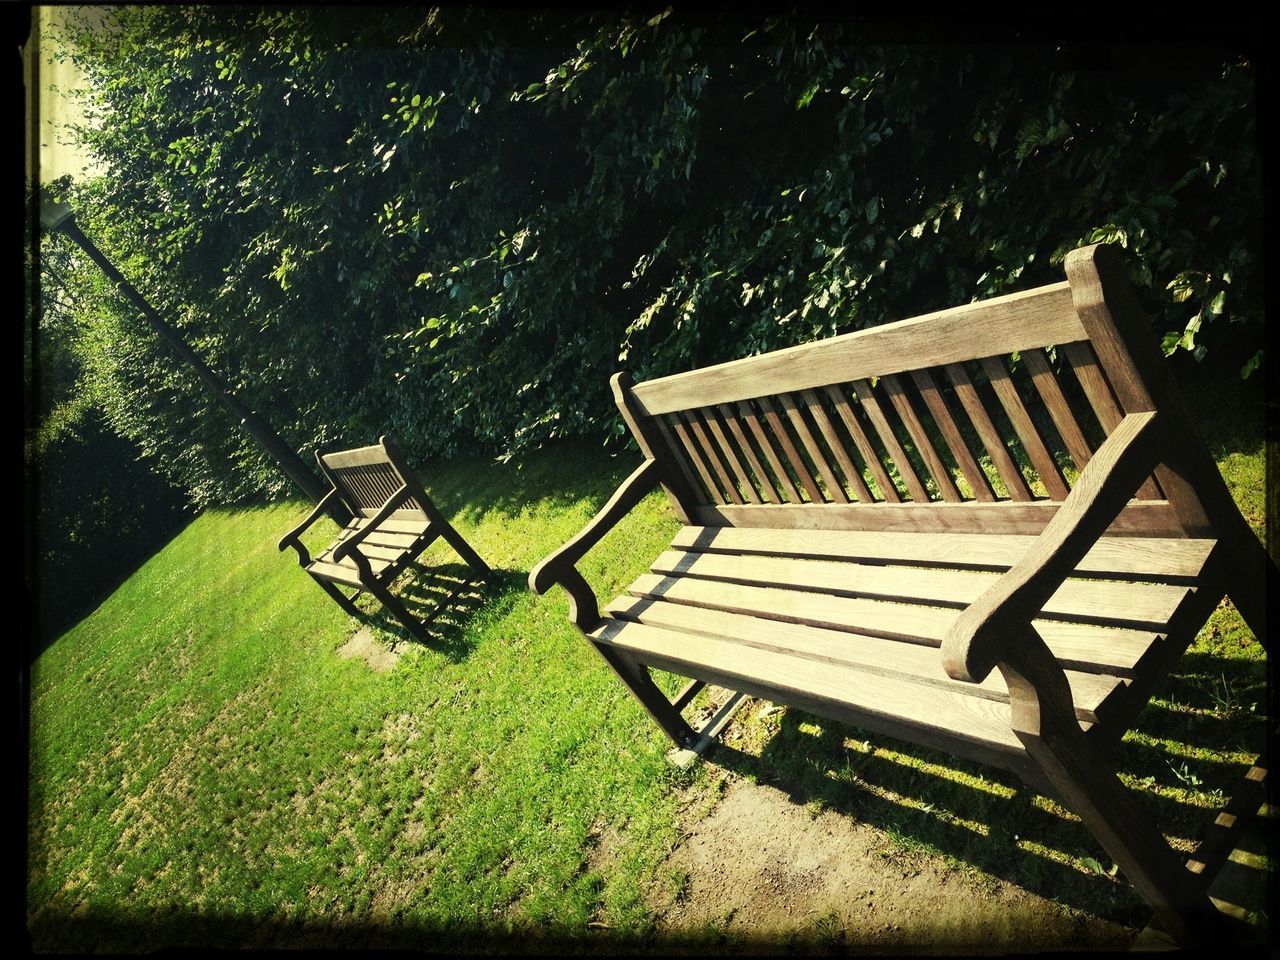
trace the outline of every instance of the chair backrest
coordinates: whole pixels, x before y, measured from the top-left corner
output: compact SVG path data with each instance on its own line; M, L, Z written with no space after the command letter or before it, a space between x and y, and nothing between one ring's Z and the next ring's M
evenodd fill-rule
M384 435L378 444L347 450L316 454L322 471L339 491L340 496L356 517L372 517L408 481L415 495L391 515L397 519L426 517L426 511L419 498L425 497L413 475L404 464L391 441Z
M1122 335L1101 302L1092 247L1068 261L1068 281L621 388L614 392L645 452L667 463L670 491L691 521L712 525L1026 533L1040 530L1070 491L1073 480L1125 413L1155 408L1138 369L1153 368L1151 356L1135 367L1128 342L1142 335ZM1187 528L1154 476L1116 522L1115 530L1164 536ZM1136 349L1150 352L1163 367L1149 326Z

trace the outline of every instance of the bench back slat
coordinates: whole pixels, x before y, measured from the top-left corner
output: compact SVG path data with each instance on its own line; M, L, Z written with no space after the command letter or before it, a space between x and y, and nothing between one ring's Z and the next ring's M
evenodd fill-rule
M976 499L987 502L994 501L995 495L990 482L965 442L946 402L944 394L929 370L912 371L912 379L944 438L951 456L955 459L964 478L969 485Z
M749 503L761 503L762 501L749 475L738 458L734 445L728 437L716 411L711 408L703 408L697 412L714 438L717 447L724 453L726 461L734 476L737 487Z
M736 411L727 404L718 404L716 410L722 420L727 427L750 471L749 475L758 483L763 500L770 503L778 503L782 501L768 474L761 463L743 428L743 424Z
M820 503L825 501L810 470L804 459L800 455L787 431L780 415L769 396L761 396L755 401L783 457L783 467L788 468L807 496L810 502Z
M885 469L879 454L872 446L850 403L849 398L835 385L827 385L824 390L849 434L880 492L881 498L890 502L900 502L901 498L894 484Z
M1072 459L1077 472L1081 471L1092 456L1092 449L1083 434L1075 413L1071 408L1067 398L1053 373L1050 363L1043 350L1037 349L1022 352L1022 359L1031 377L1032 381Z
M958 503L962 498L951 476L948 468L943 462L913 408L909 397L895 375L888 375L882 379L892 404L912 440L928 468L944 499Z
M1090 344L1080 342L1066 345L1062 349L1103 431L1108 435L1120 421L1122 413ZM1155 478L1148 478L1138 492L1139 499L1161 499L1163 495Z
M935 366L986 356L1088 339L1075 312L1068 283L1061 283L966 305L794 347L636 384L632 389L641 410L649 415L759 397L763 383L775 394Z
M780 399L782 408L815 469L822 481L828 499L840 503L849 502L849 498L828 459L809 427L804 415L807 404L803 404L792 394L783 394Z
M631 415L628 424L650 432L644 448L669 465L668 477L683 488L681 508L686 514L712 509L710 522L791 523L789 510L770 520L761 519L770 508L966 505L998 506L1047 500L1054 509L1070 492L1070 478L1082 470L1128 408L1147 399L1131 364L1122 371L1127 397L1119 397L1076 309L1070 283L1060 283L799 346L628 386L614 392ZM1002 530L1038 526L1043 511L991 513ZM916 522L929 529L957 521L981 526L987 519L953 520L960 515L937 510ZM901 511L872 510L853 524L900 522ZM1138 499L1162 505L1165 493L1151 477L1143 483ZM1150 511L1131 516L1164 518Z
M981 439L984 450L993 464L1011 499L1018 501L1030 501L1032 497L1030 489L1018 466L1014 463L983 402L963 365L958 362L945 366L945 372L973 426Z
M874 435L878 438L888 457L888 461L902 479L911 500L924 503L930 499L928 492L917 474L911 461L894 431L893 427L877 399L873 385L866 378L852 382L853 393L872 425Z
M1067 483L1026 408L1010 376L1010 372L1003 360L997 357L984 357L980 362L1017 436L1052 499L1063 500L1070 491Z
M866 503L874 500L857 466L853 461L851 453L841 441L837 429L825 409L819 396L811 389L807 389L801 394L809 411L852 491L857 501Z
M386 447L385 437L383 443L349 450L324 453L317 453L317 459L323 472L339 491L342 498L356 517L372 517L406 482L407 471L394 453ZM409 499L391 515L394 519L424 518L428 515L416 496Z

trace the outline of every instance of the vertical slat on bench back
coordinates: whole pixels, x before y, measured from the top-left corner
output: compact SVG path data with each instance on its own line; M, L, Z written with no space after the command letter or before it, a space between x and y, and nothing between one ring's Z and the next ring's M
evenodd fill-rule
M381 508L405 483L405 478L382 445L378 444L349 450L316 454L323 471L333 481L356 516L370 517L377 513ZM398 517L425 517L424 507L412 496L392 515Z
M624 392L634 418L649 424L654 456L667 462L686 486L684 507L701 522L801 526L818 522L778 508L823 506L823 521L860 528L909 522L916 529L943 529L962 516L977 529L1038 529L1048 518L1045 509L1067 497L1072 480L1119 421L1121 408L1074 309L1067 282L632 386ZM979 511L905 510L911 507L958 505L978 501ZM1160 502L1161 490L1149 479L1138 496ZM893 504L893 510L858 510Z

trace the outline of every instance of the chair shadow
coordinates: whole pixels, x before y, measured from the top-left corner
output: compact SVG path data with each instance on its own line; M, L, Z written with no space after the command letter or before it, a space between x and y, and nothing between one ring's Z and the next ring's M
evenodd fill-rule
M884 831L890 844L908 855L923 852L977 868L988 875L1074 909L1129 927L1142 928L1152 919L1152 910L1120 873L1108 875L1114 862L1077 817L1022 783L1016 775L786 707L777 728L756 755L717 739L705 755L708 763L783 790L796 804L828 809ZM1175 775L1200 777L1205 786L1225 785L1224 801L1244 774L1248 765L1196 760L1175 770L1164 747L1126 740L1110 756L1124 780L1141 783L1144 777L1176 787ZM1207 807L1152 793L1149 782L1133 789L1136 800L1168 837L1193 846L1221 806ZM1144 712L1135 727L1145 727L1148 716ZM1256 754L1264 744L1252 743Z
M407 642L427 646L456 663L467 657L475 644L468 636L467 628L483 607L495 605L505 610L524 587L527 574L522 571L494 569L487 578L476 573L463 562L452 562L424 564L416 560L409 563L391 587L394 597L423 625L429 641L425 644L415 636L375 598L363 594L357 601L363 622L394 638L393 643Z

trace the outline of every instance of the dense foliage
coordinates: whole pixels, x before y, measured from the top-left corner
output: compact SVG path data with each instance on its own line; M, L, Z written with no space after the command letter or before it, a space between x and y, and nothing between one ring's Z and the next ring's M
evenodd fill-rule
M155 459L143 457L135 444L109 427L104 409L112 394L100 394L78 357L93 355L83 343L93 332L76 328L76 293L63 263L54 258L42 264L46 273L68 285L46 284L41 292L44 306L40 337L25 339L30 425L24 446L27 562L24 569L25 599L32 617L26 652L32 657L118 586L169 539L191 515L187 495L155 469ZM73 274L75 280L94 280L93 273ZM33 260L27 259L25 277L29 286ZM26 330L31 331L32 317L28 316Z
M484 9L120 7L111 29L85 30L67 44L93 82L91 116L82 135L111 172L72 193L81 224L241 394L302 451L394 433L414 459L475 447L502 456L556 437L617 433L606 378L624 366L640 379L800 342L1055 279L1067 249L1097 239L1118 241L1171 352L1211 350L1240 370L1258 366L1262 341L1261 190L1252 65L1230 51L1200 47L1178 51L902 44L854 21L692 16L683 12L524 12ZM285 481L160 346L51 238L81 304L81 354L110 421L202 502L283 489Z

